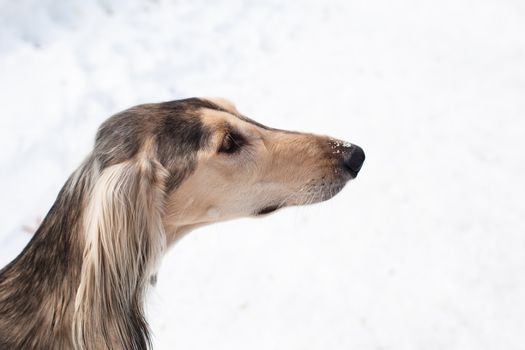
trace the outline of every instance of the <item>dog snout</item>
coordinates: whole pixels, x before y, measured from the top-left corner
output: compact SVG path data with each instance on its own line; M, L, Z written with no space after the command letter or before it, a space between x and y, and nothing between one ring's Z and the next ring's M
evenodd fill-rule
M356 177L359 172L360 171L365 159L365 154L362 148L356 145L352 145L349 147L347 147L343 153L343 165L346 171L350 173L352 177Z

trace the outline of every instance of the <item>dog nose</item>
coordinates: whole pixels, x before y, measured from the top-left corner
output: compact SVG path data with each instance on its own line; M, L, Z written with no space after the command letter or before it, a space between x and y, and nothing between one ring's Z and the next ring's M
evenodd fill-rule
M356 145L352 145L344 154L344 158L343 160L344 166L355 178L359 172L364 162L365 158L365 154L362 148Z

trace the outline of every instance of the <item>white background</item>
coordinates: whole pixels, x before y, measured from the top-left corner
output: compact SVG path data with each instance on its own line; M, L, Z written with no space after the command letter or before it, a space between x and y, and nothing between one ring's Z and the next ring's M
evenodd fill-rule
M164 258L157 287L151 293L147 307L157 349L343 350L482 349L506 350L525 349L525 1L502 0L222 1L202 0L114 1L0 0L0 266L20 252L30 236L24 226L33 227L47 212L64 181L89 152L97 126L111 114L136 104L196 96L221 96L231 98L243 113L270 126L332 135L363 146L368 158L359 177L332 200L312 207L287 209L264 220L247 219L203 228L182 240Z

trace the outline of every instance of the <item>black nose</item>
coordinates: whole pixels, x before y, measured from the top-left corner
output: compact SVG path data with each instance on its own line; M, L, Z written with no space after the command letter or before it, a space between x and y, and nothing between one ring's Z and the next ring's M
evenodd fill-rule
M362 148L353 144L349 149L349 150L344 153L344 166L355 178L359 172L364 162L365 158L365 154Z

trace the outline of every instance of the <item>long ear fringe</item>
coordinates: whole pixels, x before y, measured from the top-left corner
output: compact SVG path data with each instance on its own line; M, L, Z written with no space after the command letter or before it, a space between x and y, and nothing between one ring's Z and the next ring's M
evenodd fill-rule
M144 318L143 305L144 296L150 278L155 270L166 244L161 217L164 205L164 183L167 175L165 169L155 161L140 160L136 162L127 162L111 166L103 170L93 187L84 217L85 246L79 287L76 296L73 320L73 341L77 349L86 350L97 349L146 349L151 346L147 324Z

